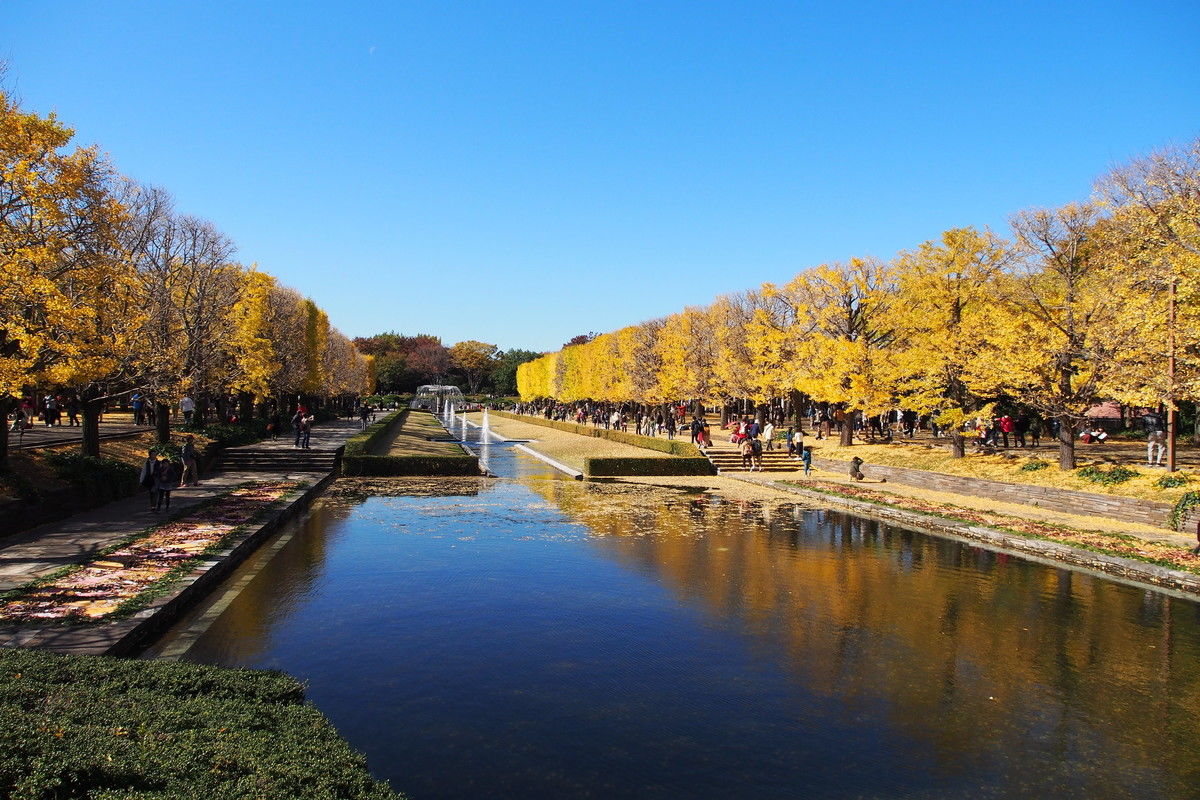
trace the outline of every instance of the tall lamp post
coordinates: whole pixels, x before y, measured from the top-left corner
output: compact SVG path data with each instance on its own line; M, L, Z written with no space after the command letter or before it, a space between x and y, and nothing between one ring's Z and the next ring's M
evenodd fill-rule
M1168 332L1169 336L1168 371L1167 438L1167 463L1166 468L1168 472L1176 472L1176 448L1177 414L1175 403L1176 357L1176 335L1175 331L1177 278L1173 275L1169 286L1168 303Z

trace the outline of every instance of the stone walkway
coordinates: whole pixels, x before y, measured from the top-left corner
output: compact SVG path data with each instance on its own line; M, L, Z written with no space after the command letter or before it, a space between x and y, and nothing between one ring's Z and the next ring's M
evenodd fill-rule
M56 522L46 524L5 539L0 544L0 592L16 587L68 565L87 561L101 551L131 536L247 482L280 479L305 480L313 484L326 476L322 473L302 472L219 472L201 477L200 485L172 491L171 514L155 513L149 508L148 495L144 492ZM314 450L337 450L349 438L362 430L358 420L338 420L318 424L313 430L310 446ZM21 646L39 633L36 626L0 626L0 646ZM295 448L291 439L284 437L257 443L256 447L290 451ZM102 631L105 626L96 625L85 628L57 628L61 631L79 630L90 632L97 641L109 639Z

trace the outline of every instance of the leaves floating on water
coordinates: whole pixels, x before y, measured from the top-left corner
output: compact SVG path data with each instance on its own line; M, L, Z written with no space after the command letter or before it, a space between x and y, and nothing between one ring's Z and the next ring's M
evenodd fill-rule
M397 477L393 478L340 478L324 493L327 499L361 502L370 497L399 497L468 496L477 495L496 482L494 478L476 477Z

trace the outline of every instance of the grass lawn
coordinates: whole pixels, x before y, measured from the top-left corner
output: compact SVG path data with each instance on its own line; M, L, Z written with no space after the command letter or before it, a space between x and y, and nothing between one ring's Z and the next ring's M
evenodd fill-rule
M373 450L380 455L401 456L462 455L462 450L456 443L430 441L430 437L439 438L449 436L446 431L430 413L414 410L409 412L404 422L390 437L390 441L386 440Z

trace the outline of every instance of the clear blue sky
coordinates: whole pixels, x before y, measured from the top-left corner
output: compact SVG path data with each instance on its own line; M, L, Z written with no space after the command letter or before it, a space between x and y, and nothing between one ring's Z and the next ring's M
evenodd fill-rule
M10 65L6 83L31 110L56 111L84 143L98 143L126 174L171 190L181 210L210 219L238 242L240 255L316 300L348 336L391 330L548 351L579 332L609 330L712 300L715 295L786 279L812 264L866 254L887 258L955 225L1005 227L1012 211L1084 198L1106 168L1164 144L1200 136L1200 2L863 2L853 3L563 2L12 2L0 2L0 57Z

